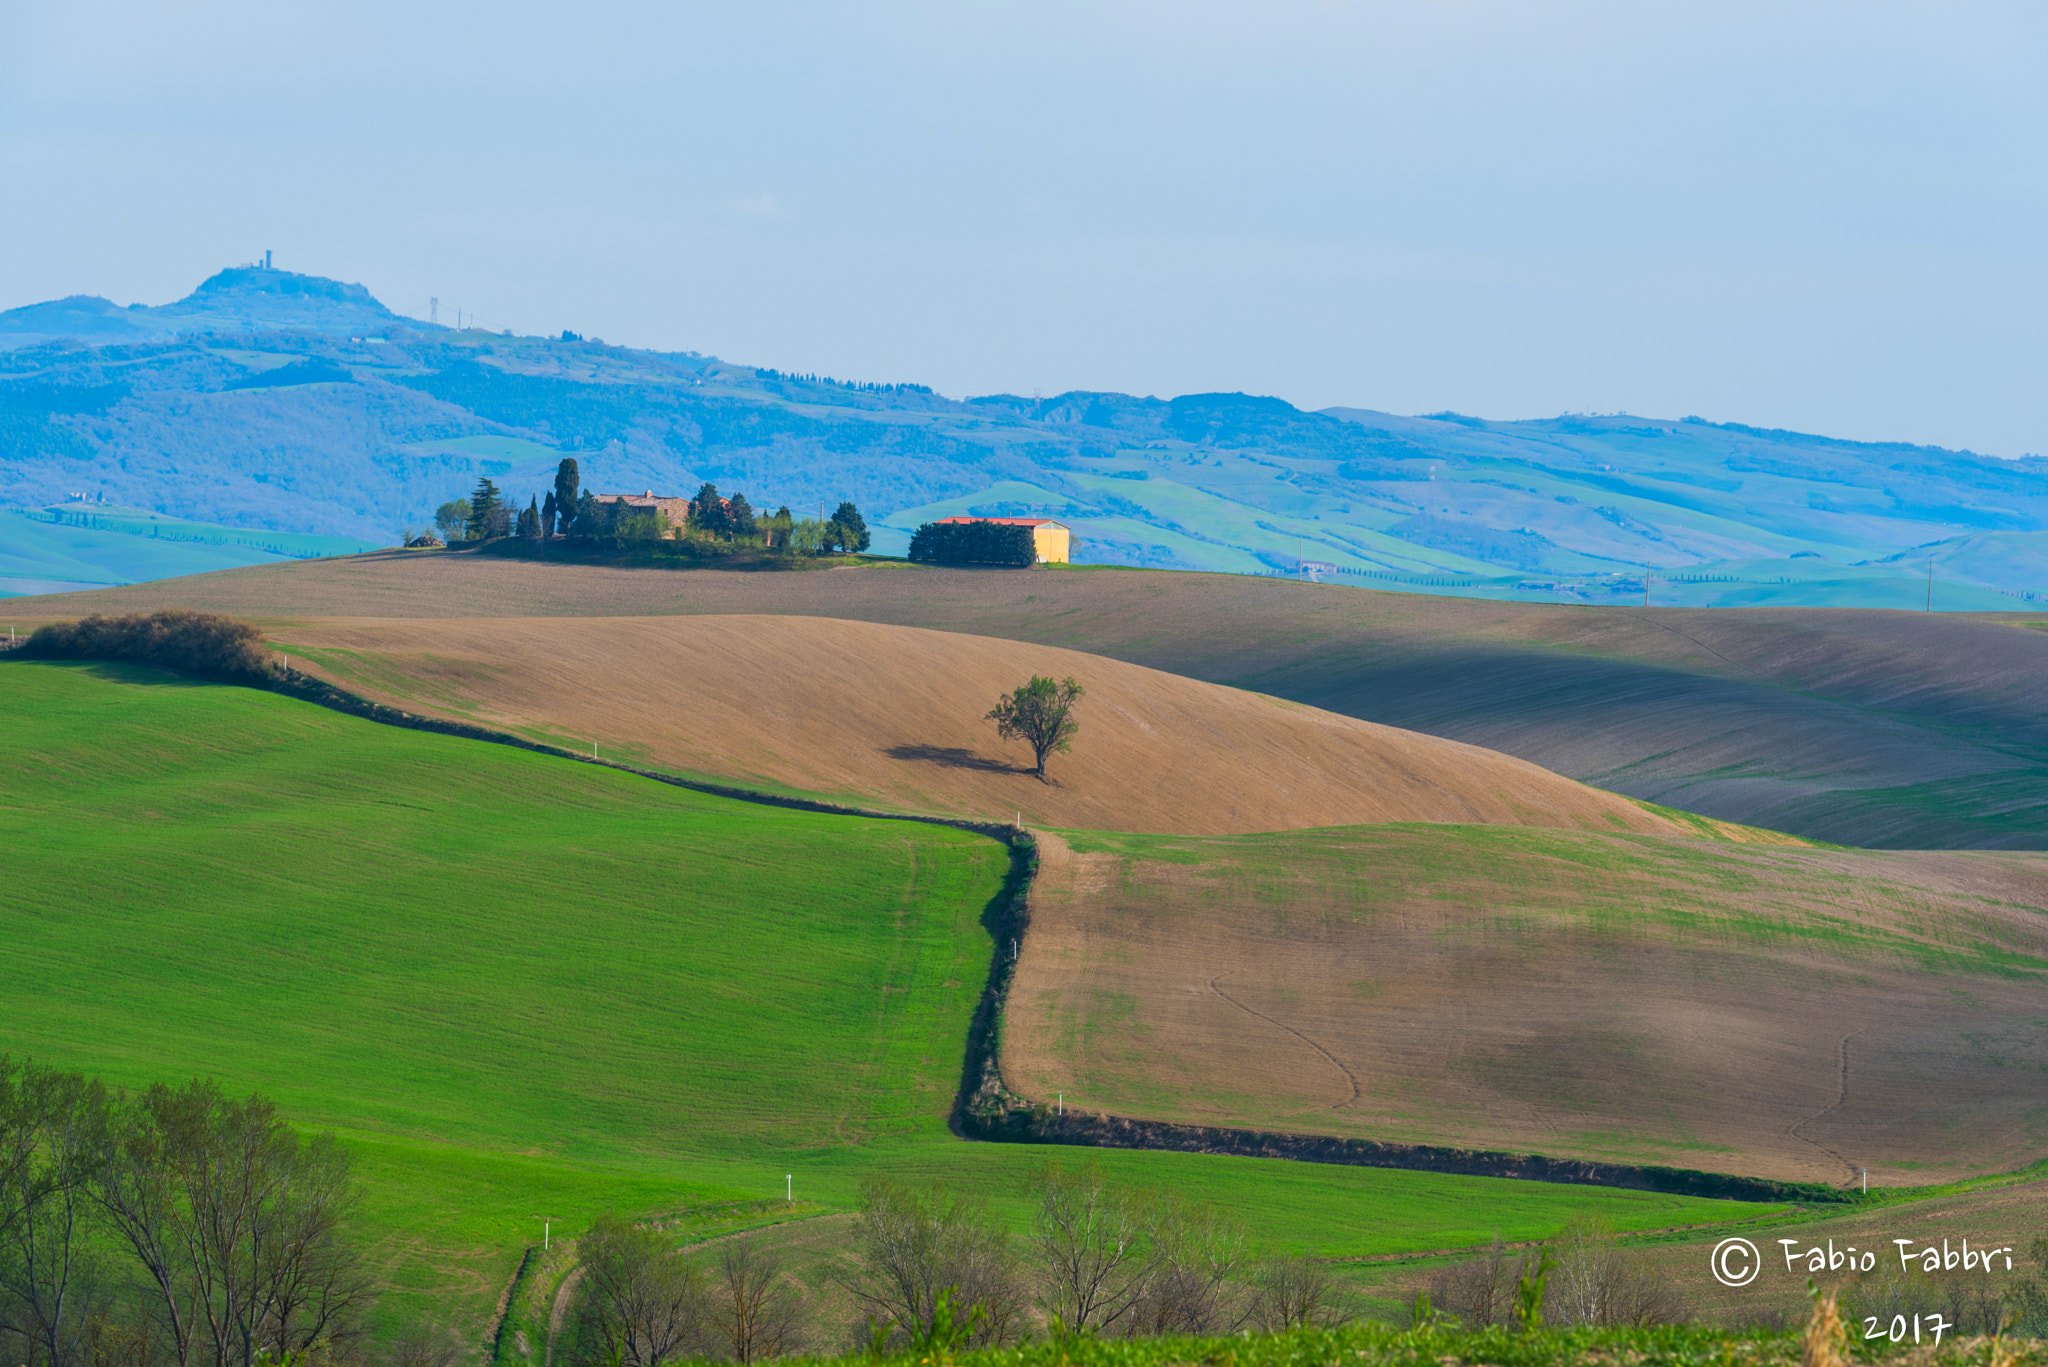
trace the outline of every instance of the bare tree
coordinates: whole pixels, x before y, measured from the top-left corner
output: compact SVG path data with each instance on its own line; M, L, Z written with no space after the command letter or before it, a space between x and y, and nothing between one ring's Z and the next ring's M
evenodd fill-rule
M1146 1214L1151 1268L1143 1291L1127 1317L1126 1331L1133 1334L1213 1334L1234 1330L1242 1324L1250 1310L1235 1280L1247 1258L1247 1243L1243 1228L1214 1206L1189 1202L1177 1192L1155 1198Z
M1468 1329L1479 1329L1510 1323L1514 1317L1515 1264L1508 1258L1501 1237L1497 1233L1486 1256L1445 1268L1430 1283L1429 1292L1433 1304Z
M1545 1315L1562 1326L1650 1325L1674 1322L1684 1316L1684 1305L1673 1285L1653 1274L1643 1263L1620 1247L1611 1228L1596 1215L1575 1216L1553 1245L1557 1264L1548 1288Z
M1250 1317L1261 1330L1272 1332L1298 1328L1331 1327L1348 1321L1351 1316L1337 1304L1335 1282L1326 1263L1304 1256L1290 1256L1271 1259L1261 1267L1255 1279Z
M713 1292L719 1320L733 1361L745 1364L780 1355L796 1346L800 1325L801 1306L798 1296L785 1277L780 1256L757 1239L731 1238L722 1242L717 1263L717 1284Z
M608 1214L601 1216L579 1243L587 1283L591 1323L606 1359L630 1367L656 1367L675 1360L707 1354L713 1346L712 1311L706 1278L695 1262L671 1248L656 1234Z
M1114 1329L1146 1292L1150 1272L1144 1202L1138 1193L1108 1180L1092 1157L1075 1173L1049 1161L1035 1182L1037 1199L1030 1237L1045 1277L1041 1306L1057 1328L1072 1332Z
M986 1201L964 1197L936 1184L923 1196L875 1176L862 1182L856 1236L862 1264L861 1273L844 1284L872 1320L895 1327L889 1336L918 1343L932 1338L943 1298L955 1326L961 1327L959 1346L1000 1346L1017 1336L1022 1324L1024 1299L1008 1237L988 1209Z

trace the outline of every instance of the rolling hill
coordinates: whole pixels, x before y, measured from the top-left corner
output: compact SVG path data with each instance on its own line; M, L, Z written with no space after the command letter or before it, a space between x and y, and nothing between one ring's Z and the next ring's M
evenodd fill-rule
M1002 1066L1009 1087L1027 1099L1139 1119L1736 1172L1788 1180L1915 1185L2025 1167L2048 1149L2048 1115L2037 1080L2048 1071L2048 1025L2038 1009L2048 976L2048 861L2039 856L1876 854L1496 827L1386 826L1212 838L1074 834L1044 836L1030 931L1011 992Z
M866 1173L985 1191L1008 1217L1021 1219L1027 1173L1051 1154L1039 1146L967 1144L948 1133L971 1018L996 949L982 920L1009 864L998 841L939 826L794 811L697 794L603 767L363 721L270 693L186 682L146 669L0 661L0 694L24 762L0 768L0 835L12 853L0 982L10 1002L6 1049L131 1086L200 1074L275 1097L295 1124L336 1130L355 1156L364 1196L356 1221L391 1317L416 1314L453 1323L474 1347L545 1213L572 1229L608 1208L714 1229L716 1219L783 1220L848 1206ZM1498 1226L1518 1238L1547 1236L1575 1210L1599 1210L1632 1230L1728 1218L1757 1207L1648 1193L1177 1154L1105 1153L1115 1176L1197 1192L1239 1214L1261 1241L1351 1257L1480 1241ZM798 1207L782 1207L785 1174L793 1174Z
M1644 610L1491 603L1224 576L1067 569L1015 573L884 567L801 574L735 574L534 564L457 554L390 554L274 565L19 604L22 618L192 605L287 624L292 618L799 614L918 626L1079 650L1500 751L1596 786L1725 820L1839 843L1888 848L2048 848L2048 619L2033 614L1969 615L1823 610Z
M298 664L388 705L499 728L671 772L894 809L1117 830L1223 833L1396 821L1489 823L1690 835L1709 828L1570 781L1507 756L1077 652L958 634L820 618L718 615L713 617L379 620L299 620L271 637ZM983 715L999 696L1035 674L1077 677L1088 691L1076 714L1083 728L1072 754L1052 757L1049 784L1034 777L1028 747L1000 741ZM1726 829L1735 838L1772 839L1768 833Z
M285 532L264 532L188 521L146 511L105 505L72 503L43 509L0 510L0 597L76 591L288 559L348 555L375 548L360 540Z
M86 296L0 312L0 501L39 507L78 491L188 519L386 541L486 475L524 503L571 454L598 489L691 489L703 478L800 511L851 497L867 511L881 550L900 552L918 521L955 513L1055 515L1073 524L1086 561L1266 574L1299 568L1411 589L1509 598L1614 603L1641 598L1646 571L1667 601L1907 606L1935 559L1945 610L2009 607L2048 586L2048 463L1896 444L1866 444L1702 420L1578 415L1505 423L1445 413L1409 418L1355 407L1305 413L1276 398L1232 394L945 398L916 383L851 383L681 353L641 352L566 335L553 339L438 328L393 315L360 286L257 266L221 271L180 302L124 308Z

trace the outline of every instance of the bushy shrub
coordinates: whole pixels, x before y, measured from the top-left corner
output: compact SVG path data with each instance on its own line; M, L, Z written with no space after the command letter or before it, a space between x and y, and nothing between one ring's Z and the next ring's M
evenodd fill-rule
M28 658L117 661L157 666L195 677L245 683L261 682L271 676L271 663L259 632L251 625L223 615L184 610L171 610L109 618L98 613L70 625L49 625L38 629L18 650Z
M1029 566L1036 563L1036 541L1031 527L984 521L961 523L930 523L920 526L913 535L907 557L914 562L949 564L979 564Z

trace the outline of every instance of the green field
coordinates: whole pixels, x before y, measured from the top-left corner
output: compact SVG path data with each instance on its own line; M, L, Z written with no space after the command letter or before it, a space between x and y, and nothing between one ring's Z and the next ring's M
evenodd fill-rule
M376 543L350 538L226 526L185 520L133 508L70 504L45 508L0 510L0 598L169 578L286 559L352 555L376 547Z
M980 922L1009 869L1004 846L946 827L805 813L703 796L605 768L362 721L265 692L189 683L133 667L5 662L0 679L15 754L0 772L0 845L9 850L0 981L10 1003L0 1049L131 1085L203 1074L274 1096L297 1123L336 1129L355 1149L366 1196L359 1222L387 1285L386 1316L430 1310L479 1331L544 1214L573 1227L608 1206L642 1213L782 1196L786 1173L813 1209L845 1208L865 1172L969 1184L1020 1214L1026 1173L1047 1151L960 1142L945 1125L992 946ZM1183 1186L1236 1209L1266 1243L1352 1256L1548 1234L1576 1210L1598 1210L1627 1230L1747 1215L1758 1208L1641 1193L1173 1154L1108 1153L1104 1163L1134 1180Z

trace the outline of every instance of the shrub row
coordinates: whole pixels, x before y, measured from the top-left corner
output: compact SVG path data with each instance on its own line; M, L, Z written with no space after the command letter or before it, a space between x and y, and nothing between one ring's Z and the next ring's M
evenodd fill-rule
M256 627L223 615L184 610L171 610L109 618L98 613L73 624L41 626L17 650L25 658L116 661L157 666L195 677L241 683L268 683L274 674L269 654Z
M972 564L1031 566L1037 561L1035 536L1031 527L981 521L962 523L926 523L915 529L907 557L914 562L949 564Z

